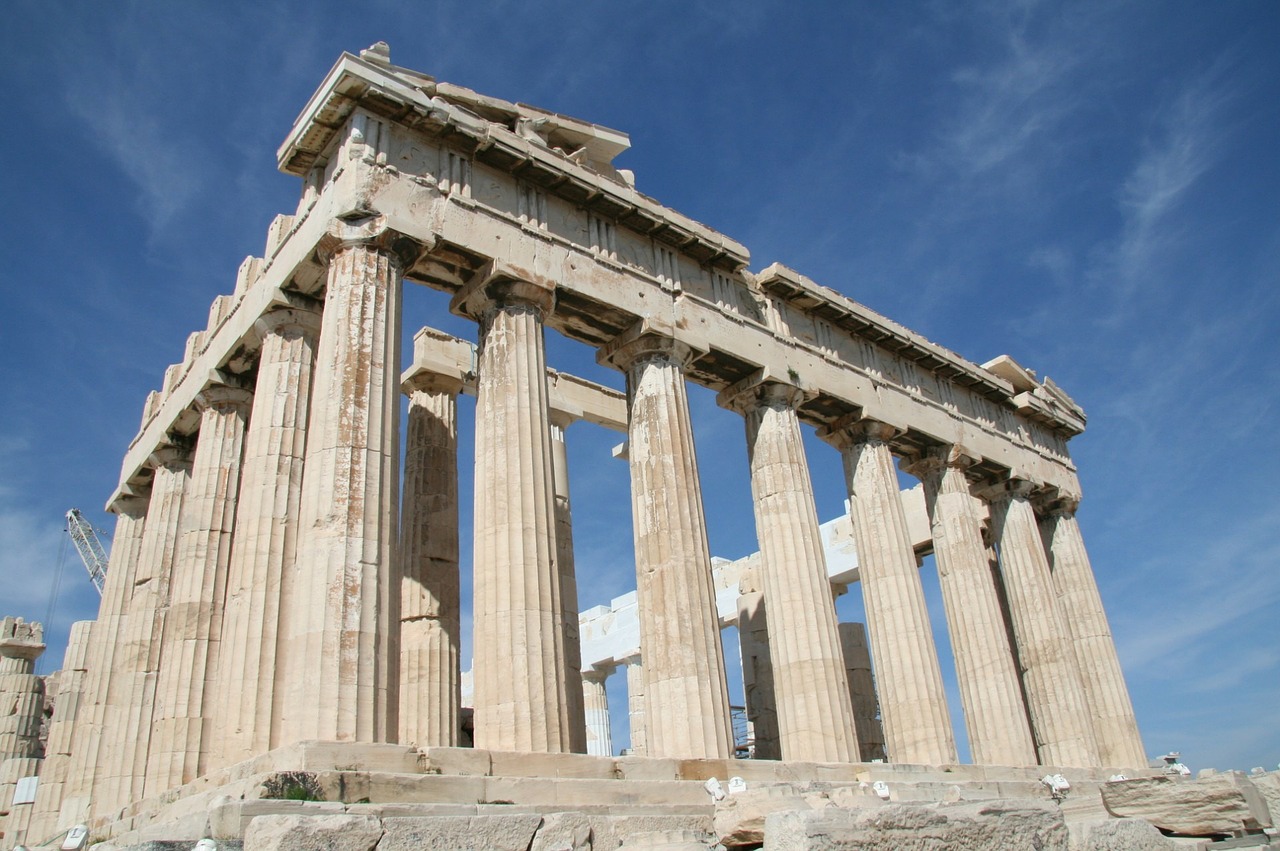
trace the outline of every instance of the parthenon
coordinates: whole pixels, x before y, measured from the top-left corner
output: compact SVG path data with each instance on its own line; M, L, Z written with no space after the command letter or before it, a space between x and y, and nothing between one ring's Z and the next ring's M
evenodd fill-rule
M272 222L263 257L249 257L149 398L108 505L117 522L98 620L78 633L74 712L45 760L25 835L31 842L82 823L107 836L138 836L174 802L273 772L328 772L368 767L431 778L482 752L492 777L506 754L527 758L518 776L594 779L588 757L609 758L608 778L646 780L704 780L685 765L721 765L720 778L769 770L750 765L958 767L959 757L918 565L934 555L972 764L1092 779L1148 765L1075 510L1082 494L1067 442L1085 429L1085 412L1059 387L1003 355L980 366L778 263L753 272L748 248L636 191L633 177L612 162L630 145L624 133L522 104L513 104L394 65L382 44L338 59L277 151L280 169L302 181L297 210ZM580 612L573 537L564 444L578 419L619 431L630 476L636 576L635 596ZM689 381L715 391L719 404L743 417L759 554L736 563L711 558L686 388ZM475 342L449 336L414 316L413 367L400 375L404 284L448 292L453 314L475 321ZM801 429L810 427L841 454L849 515L820 524ZM471 687L463 701L458 482L475 475ZM625 394L558 370L546 357L545 328L592 347L625 385ZM735 748L721 628L738 625L754 747ZM632 763L614 762L603 679L622 670L628 686ZM475 396L475 469L458 467L458 396ZM855 585L866 611L866 625L838 623L833 594ZM898 469L920 482L900 491ZM832 767L811 777L845 777Z

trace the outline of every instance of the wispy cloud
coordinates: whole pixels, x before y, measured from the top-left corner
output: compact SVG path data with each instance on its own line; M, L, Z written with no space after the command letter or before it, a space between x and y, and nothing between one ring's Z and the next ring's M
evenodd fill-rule
M1057 147L1072 142L1075 137L1058 132L1065 121L1087 100L1087 89L1081 85L1081 67L1100 56L1107 37L1098 21L1066 16L1043 21L1036 2L1011 6L993 3L983 11L977 35L990 43L987 61L959 67L950 72L945 111L941 116L932 147L904 155L901 162L929 180L952 184L956 188L980 185L984 193L997 189L1026 189L1027 172L1049 169Z
M109 73L87 88L78 87L68 92L67 104L72 114L84 124L90 139L130 180L136 188L135 207L149 227L151 239L155 238L181 214L186 212L201 189L200 169L192 165L192 151L187 140L174 137L172 125L157 120L153 109L145 108L136 95L135 81L126 81L115 73Z
M1223 80L1224 65L1220 62L1214 69L1188 82L1156 117L1156 127L1120 190L1118 203L1125 222L1118 242L1104 261L1098 275L1113 284L1118 298L1129 300L1139 290L1154 282L1165 265L1165 254L1180 238L1184 227L1174 216L1198 182L1216 163L1229 128L1223 126L1222 113L1232 97Z
M1156 629L1149 623L1132 623L1118 638L1127 671L1150 672L1149 676L1181 678L1183 672L1167 667L1170 659L1186 659L1207 652L1218 653L1224 642L1206 640L1211 634L1249 622L1251 617L1265 613L1267 622L1280 603L1280 577L1275 568L1280 562L1280 542L1274 532L1280 524L1280 506L1274 505L1220 530L1208 540L1197 540L1185 547L1175 564L1163 559L1146 565L1140 572L1147 577L1144 593L1156 603L1145 608L1165 612ZM1238 656L1236 662L1245 665L1237 673L1242 677L1252 662ZM1162 588L1173 589L1163 593L1176 594L1176 599L1160 599ZM1157 581L1160 577L1172 578L1173 582ZM1273 651L1270 662L1273 667L1277 661Z
M996 167L1005 166L1034 147L1041 153L1044 139L1076 106L1078 96L1066 84L1080 60L1077 45L1067 41L1033 40L1024 21L1010 21L1002 36L1005 52L1004 58L988 66L970 66L954 72L953 79L963 94L958 112L943 132L941 155L946 164L959 167L966 178L986 178Z
M43 621L49 606L62 538L62 526L38 510L27 506L19 483L23 477L18 473L21 457L31 451L30 443L24 439L0 435L0 588L4 589L0 604L0 615L17 615L29 620Z

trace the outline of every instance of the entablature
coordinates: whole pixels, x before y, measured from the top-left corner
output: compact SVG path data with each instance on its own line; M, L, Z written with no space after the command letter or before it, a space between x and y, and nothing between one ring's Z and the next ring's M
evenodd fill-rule
M520 104L510 104L392 66L344 53L298 118L277 154L280 170L304 178L336 149L346 127L359 109L465 152L476 161L539 187L589 211L604 215L624 227L677 248L701 263L739 270L750 264L746 247L636 191L607 161L630 144L623 133ZM584 158L553 143L578 144ZM503 124L491 119L506 116Z

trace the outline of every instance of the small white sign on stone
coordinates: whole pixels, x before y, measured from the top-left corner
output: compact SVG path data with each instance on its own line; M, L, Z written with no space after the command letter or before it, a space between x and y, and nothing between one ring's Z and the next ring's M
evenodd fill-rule
M39 780L38 776L31 776L22 778L17 781L12 803L13 805L28 804L34 803Z
M76 825L69 830L61 846L61 851L77 851L84 848L87 842L88 836L88 828L83 825Z

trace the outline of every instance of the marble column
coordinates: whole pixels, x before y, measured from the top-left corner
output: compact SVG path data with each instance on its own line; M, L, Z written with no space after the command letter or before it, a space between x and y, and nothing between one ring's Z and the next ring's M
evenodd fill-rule
M1041 764L1050 766L1093 767L1100 764L1071 640L1054 591L1049 566L1029 496L1034 488L1030 482L1014 479L988 489L986 494L991 500L992 533L998 549L1000 569L1005 590L1033 735Z
M40 776L43 759L36 757L14 757L0 761L0 836L6 848L10 848L24 844L28 838L28 828L33 808L32 803L15 801L20 783L25 779Z
M147 517L137 559L119 646L116 650L108 710L102 731L103 747L107 752L95 781L92 797L92 814L107 815L143 797L157 678L169 596L169 588L179 536L179 522L183 502L191 477L191 451L184 446L168 445L157 449L151 456L154 473Z
M738 613L738 634L743 676L745 707L752 732L752 757L758 759L781 760L782 756L778 733L777 709L768 633L768 620L763 592L758 589L758 579L753 576L743 579L737 603Z
M44 756L40 735L45 698L44 681L34 673L35 660L44 652L43 627L40 623L29 623L20 618L6 617L0 620L0 762L11 759L38 759Z
M401 538L402 580L401 605L400 743L423 747L458 746L461 729L459 539L457 431L457 396L462 388L461 378L421 373L406 389L409 396L408 430L405 460Z
M934 449L905 468L922 480L932 527L934 553L955 662L957 678L973 764L1024 766L1036 765L1036 755L1014 660L982 533L983 519L964 470L974 461L957 447Z
M553 753L570 752L573 742L570 725L561 577L557 557L551 439L542 320L554 305L554 283L525 279L504 271L483 272L453 300L453 310L480 321L475 451L474 568L474 739L476 748Z
M97 620L90 634L84 700L85 705L75 724L66 784L55 827L66 828L88 821L91 793L102 775L110 749L102 736L108 717L119 718L126 679L116 676L121 664L119 650L126 630L129 599L134 587L135 576L150 496L130 495L117 498L110 507L116 518L106 577Z
M843 657L848 680L862 762L884 761L886 757L884 729L881 721L879 705L864 624L847 621L838 625Z
M630 743L629 754L637 756L648 756L646 728L645 674L642 657L636 656L625 660L628 697L628 720Z
M88 715L88 707L84 699L88 665L88 653L94 621L79 621L72 624L61 670L58 674L53 716L49 728L44 762L41 768L36 800L32 808L28 832L31 837L43 839L54 834L58 815L61 809L71 757L75 729L82 714Z
M611 670L602 670L594 669L581 675L585 720L586 753L597 756L613 756L613 747L611 733L611 724L606 685Z
M552 412L550 416L553 477L555 498L555 532L557 561L561 585L561 609L564 632L566 689L568 697L567 705L572 753L588 753L587 729L584 703L586 692L582 682L578 600L572 529L572 517L568 473L568 462L565 432L574 419L562 413Z
M182 508L177 549L169 589L149 750L145 794L153 796L186 783L205 773L212 736L212 699L205 699L217 671L227 571L235 522L246 425L253 394L241 388L212 385L198 395L196 403L202 415L188 489Z
M261 340L249 430L246 436L234 541L228 571L222 633L223 646L217 678L215 724L218 753L214 767L243 762L279 744L275 707L280 698L277 688L277 659L283 613L292 591L284 580L294 572L312 378L320 319L317 311L287 309L269 312L255 324Z
M734 748L704 512L683 370L695 354L688 345L638 326L620 336L599 352L598 359L624 371L627 375L629 422L628 437L637 577L637 603L646 685L646 745L649 756L684 758L730 758Z
M850 494L851 517L859 563L861 585L876 674L888 757L891 762L936 765L956 763L957 756L936 650L916 560L908 533L889 442L897 433L892 426L869 419L837 421L819 434L841 450Z
M1147 764L1133 708L1096 581L1075 515L1078 499L1064 498L1055 502L1039 523L1059 604L1069 630L1081 678L1088 715L1091 719L1101 763L1105 767L1137 768Z
M750 379L721 392L720 403L745 415L754 512L761 555L761 577L767 609L768 637L782 759L807 762L853 762L860 758L849 688L841 652L836 617L797 410L806 397L802 388L784 382Z
M395 739L398 730L399 616L400 575L395 556L398 548L401 281L406 260L390 232L376 233L335 222L330 233L336 237L328 267L327 284L309 413L297 554L284 580L290 594L278 659L283 671L277 681L282 744L311 739L346 742L385 742Z

